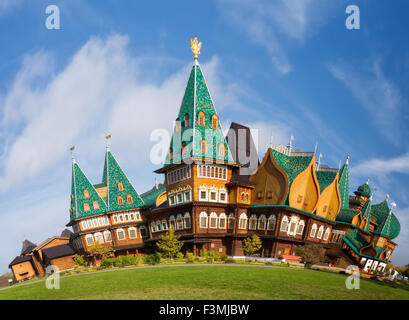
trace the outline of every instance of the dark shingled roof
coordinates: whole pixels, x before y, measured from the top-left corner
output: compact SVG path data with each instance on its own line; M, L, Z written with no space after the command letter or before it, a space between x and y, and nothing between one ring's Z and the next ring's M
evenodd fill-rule
M63 237L70 238L73 233L68 229L67 228L63 230L60 236Z
M71 244L65 244L63 245L57 246L45 249L44 251L43 249L43 255L49 259L53 259L75 254L75 251Z
M166 191L166 186L163 184L159 184L157 189L155 185L152 189L151 189L144 193L140 195L145 205L149 207L156 207L156 200L159 195Z
M32 259L31 255L26 255L28 256L18 256L9 264L9 268L11 268L11 266L24 262L29 261L33 260Z
M33 243L28 240L24 240L23 243L22 249L21 251L21 255L24 255L30 253L37 245Z

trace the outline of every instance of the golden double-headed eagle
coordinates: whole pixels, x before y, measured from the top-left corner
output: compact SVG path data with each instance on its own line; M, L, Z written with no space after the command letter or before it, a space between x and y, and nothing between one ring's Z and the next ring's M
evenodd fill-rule
M190 39L190 44L192 52L194 55L194 59L197 60L199 55L200 55L201 48L202 44L201 42L198 42L196 35L195 37L192 41L192 39Z

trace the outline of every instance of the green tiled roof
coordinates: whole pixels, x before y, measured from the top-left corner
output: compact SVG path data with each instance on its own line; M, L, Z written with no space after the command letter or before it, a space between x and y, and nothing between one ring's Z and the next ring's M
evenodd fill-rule
M127 209L138 208L144 205L143 201L130 182L119 165L109 149L106 151L105 160L103 178L103 183L108 186L108 211L113 211ZM117 199L121 195L125 203L123 205L119 205ZM132 203L127 203L127 195L132 195ZM123 191L119 191L118 185L121 182L123 186Z
M211 97L203 74L199 64L195 64L192 68L177 119L180 123L181 128L180 132L174 132L170 145L173 151L173 160L169 160L169 152L166 158L165 167L170 164L179 162L184 159L202 157L214 159L232 163L234 162L226 140L220 126L220 121L218 121L218 129L212 129L212 116L217 114ZM198 126L198 116L199 112L203 112L205 116L205 126ZM202 153L201 144L204 138L207 142L207 153ZM225 151L224 155L219 156L219 147L220 143L224 143ZM190 123L188 128L185 128L185 114L189 115ZM181 151L183 142L185 142L187 151L184 155Z
M392 239L396 238L399 235L401 227L399 222L396 216L392 212L389 216L390 209L386 200L385 200L379 204L372 206L372 214L376 219L378 224L379 224L375 231L377 233L383 235Z
M155 207L156 205L156 200L159 195L166 191L166 187L165 184L163 184L157 188L154 187L154 188L145 193L141 195L141 197L145 205L146 206L151 207Z
M336 218L336 221L344 222L348 223L352 223L353 218L360 212L350 209L341 208L341 209Z
M104 200L100 197L98 193L75 161L73 161L72 168L71 209L70 207L71 216L70 214L71 220L78 218L102 213L107 210L107 206ZM94 209L93 204L95 200L98 203L99 207L98 209ZM89 207L89 211L84 211L84 204L87 203ZM86 190L88 191L89 197L85 199L84 192Z
M312 156L288 156L282 153L272 149L272 154L273 152L274 159L281 168L286 172L289 182L289 190L291 187L292 183L298 175L306 169L312 160ZM288 197L289 191L288 189L286 199L283 203L288 205Z
M367 219L367 222L363 229L367 231L369 231L370 220L372 207L372 203L371 199L368 199L361 211L362 219Z
M349 207L349 168L348 159L347 161L344 165L340 171L339 180L339 188L341 200L341 209L348 209Z
M380 247L375 245L374 248L376 249L377 253L377 254L376 258L380 258L379 257L382 253L383 252L385 251L386 247Z
M317 179L319 183L320 191L321 192L333 182L335 178L337 173L336 172L328 171L317 171L316 173Z
M368 183L364 183L363 185L359 186L357 191L360 193L364 194L368 196L371 196L371 190Z
M369 244L366 239L362 236L360 235L359 231L355 229L348 232L345 237L352 243L357 250L358 252L364 247L368 246Z

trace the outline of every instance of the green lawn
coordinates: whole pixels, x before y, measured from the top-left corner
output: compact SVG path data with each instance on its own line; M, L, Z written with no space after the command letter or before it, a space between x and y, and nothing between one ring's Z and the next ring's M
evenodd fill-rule
M360 279L360 290L348 290L345 286L346 275L301 269L242 266L213 266L178 266L126 269L118 271L83 274L69 277L61 278L60 290L47 290L44 282L33 283L0 291L0 299L409 299L409 291L378 284L373 281Z

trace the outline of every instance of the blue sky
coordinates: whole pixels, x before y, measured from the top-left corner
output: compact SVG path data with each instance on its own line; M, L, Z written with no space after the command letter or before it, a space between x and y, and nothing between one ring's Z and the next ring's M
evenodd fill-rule
M375 202L381 202L388 192L397 205L395 212L403 226L393 260L398 265L409 263L409 195L409 101L409 27L405 13L409 8L408 1L283 1L228 1L182 2L108 0L104 1L66 0L53 1L1 0L0 6L0 161L0 272L7 271L7 264L19 253L24 237L38 244L46 238L60 233L68 221L71 168L69 146L76 145L75 157L92 182L99 183L102 177L105 134L112 133L111 149L139 193L153 187L157 165L150 162L150 133L157 128L170 129L179 107L193 60L188 41L195 34L204 45L199 59L224 128L234 121L259 129L259 153L263 155L269 142L286 144L291 135L295 136L294 146L311 152L317 140L323 163L334 167L351 155L351 193L369 177L371 187L376 187ZM47 30L45 8L50 4L59 5L61 17L61 30ZM347 30L345 8L351 4L359 5L361 17L360 30Z

